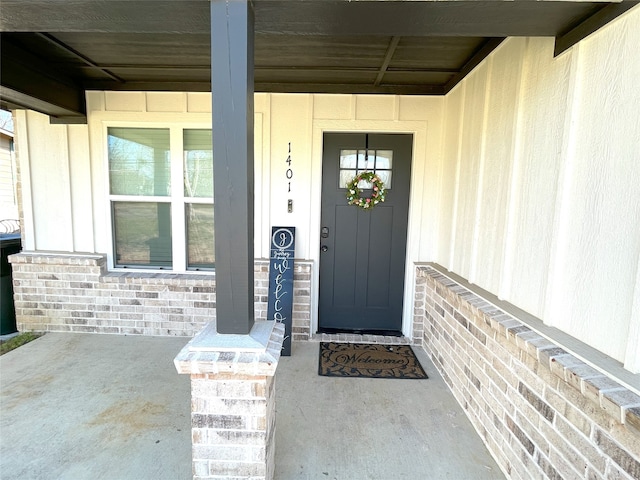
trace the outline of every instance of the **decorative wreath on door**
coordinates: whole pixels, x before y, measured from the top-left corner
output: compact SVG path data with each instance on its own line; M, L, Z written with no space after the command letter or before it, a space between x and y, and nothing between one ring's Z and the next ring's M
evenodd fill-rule
M354 205L364 209L371 209L379 203L385 201L386 189L382 180L374 172L366 171L358 174L347 184L347 191L346 196L349 205ZM362 181L364 181L372 184L372 192L370 197L361 197L362 191L357 185Z

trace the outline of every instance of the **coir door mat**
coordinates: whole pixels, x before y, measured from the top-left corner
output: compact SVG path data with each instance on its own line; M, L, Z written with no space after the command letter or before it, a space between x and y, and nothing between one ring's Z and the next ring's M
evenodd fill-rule
M379 378L422 379L428 378L410 346L401 345L360 344L325 342L320 342L319 375L325 376Z

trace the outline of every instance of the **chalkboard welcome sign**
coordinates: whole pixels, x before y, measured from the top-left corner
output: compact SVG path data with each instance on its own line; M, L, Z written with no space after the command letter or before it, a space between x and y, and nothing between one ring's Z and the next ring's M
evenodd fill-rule
M270 254L269 281L269 290L267 319L285 324L285 336L281 355L286 356L291 356L291 341L293 294L293 278L295 243L295 227L272 227Z

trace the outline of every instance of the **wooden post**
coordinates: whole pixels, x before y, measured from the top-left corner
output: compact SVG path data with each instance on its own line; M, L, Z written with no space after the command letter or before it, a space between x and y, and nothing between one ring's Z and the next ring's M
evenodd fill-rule
M254 252L253 248L254 202L253 128L254 112L253 102L254 26L253 6L250 0L211 0L212 117L214 170L214 205L217 329L218 333L239 334L249 334L254 323Z

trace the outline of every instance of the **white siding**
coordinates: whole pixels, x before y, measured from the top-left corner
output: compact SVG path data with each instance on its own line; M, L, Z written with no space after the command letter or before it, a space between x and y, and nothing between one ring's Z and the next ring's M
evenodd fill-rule
M312 95L296 95L272 94L270 100L270 122L271 126L270 139L271 146L269 180L271 188L267 202L270 206L270 218L272 226L296 226L296 258L310 258L311 243L309 235L311 219L311 191L309 187L312 183L312 122L313 100ZM263 256L268 257L270 226L263 233ZM288 149L291 143L291 169L293 173L291 180L286 179ZM293 213L287 213L287 199L293 200ZM288 192L288 181L291 181L291 192Z
M450 93L445 100L445 115L443 131L442 160L440 188L438 227L438 248L436 258L442 265L450 265L454 254L458 197L459 188L458 182L460 163L461 121L464 112L463 108L465 92L465 87L463 85Z
M73 242L73 219L71 199L70 166L68 132L67 125L51 125L47 116L30 111L26 111L24 117L28 126L27 136L18 134L17 140L21 143L19 151L21 166L26 162L29 168L21 168L23 184L23 193L30 196L29 201L33 217L32 232L26 227L24 233L29 239L28 244L33 245L33 249L70 252L74 251ZM24 185L28 182L30 187L25 191Z
M628 330L630 319L640 323L640 317L631 317L640 249L640 90L637 85L640 74L640 11L637 6L631 15L620 19L615 24L583 42L577 50L575 98L570 120L571 128L566 163L567 171L560 187L564 193L558 221L557 242L553 268L556 273L549 289L548 321L591 344L598 344L604 352L615 352L615 358L623 359L628 340L625 335L610 335L612 324L619 323L620 332ZM640 350L640 343L635 343L635 351Z
M478 204L478 197L481 180L480 175L482 171L482 131L484 124L484 117L487 87L487 75L490 63L485 61L469 78L465 85L465 95L463 107L464 113L464 121L461 126L460 141L458 186L453 249L452 268L466 278L470 277L473 250L476 226L476 208ZM454 142L459 140L456 135Z
M91 184L91 162L88 136L86 125L70 125L65 128L68 139L69 158L69 173L71 193L71 210L73 222L73 251L88 252L94 252L94 242L93 229L88 227L94 224L93 210L95 206Z
M451 212L451 226L446 218L440 221L440 244L435 261L618 360L625 361L628 369L639 372L638 269L640 254L640 95L636 82L640 75L640 11L637 7L557 58L553 58L554 39L509 39L446 97L441 212Z
M473 274L468 280L484 285L487 290L498 292L500 288L500 278L503 265L503 255L506 238L507 216L505 212L505 206L510 204L510 183L512 172L511 163L503 160L513 157L516 147L514 138L517 122L515 105L518 100L521 77L520 70L512 68L513 63L521 62L526 41L521 39L509 43L499 50L491 60L492 65L485 116L490 116L492 120L485 122L483 153L484 158L476 220L476 236L472 268ZM503 140L498 142L487 142L495 137ZM499 85L496 79L505 79Z

